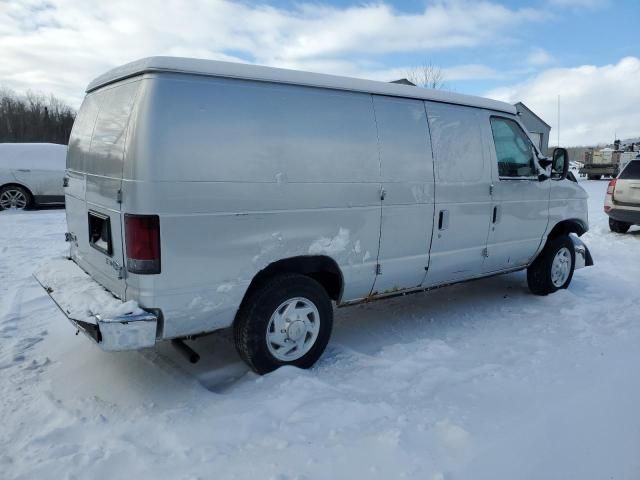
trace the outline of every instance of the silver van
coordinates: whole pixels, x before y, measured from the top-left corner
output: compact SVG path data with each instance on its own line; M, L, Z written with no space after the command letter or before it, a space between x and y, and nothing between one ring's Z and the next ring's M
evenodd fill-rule
M73 323L106 350L140 349L168 339L190 353L183 340L232 326L238 352L254 371L264 373L286 364L308 368L322 355L332 331L333 305L341 306L526 269L530 289L541 296L569 286L575 268L593 264L588 250L578 237L588 230L587 194L569 174L567 152L558 148L551 159L542 156L523 129L513 106L494 100L394 84L215 61L154 57L127 64L100 76L90 84L72 131L67 158L66 207L70 256L43 266L35 276Z

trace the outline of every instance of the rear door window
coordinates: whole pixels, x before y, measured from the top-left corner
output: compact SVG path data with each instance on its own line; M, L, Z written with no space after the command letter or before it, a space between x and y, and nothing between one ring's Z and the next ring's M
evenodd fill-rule
M117 178L122 177L125 145L127 128L136 93L140 84L139 80L123 84L97 92L100 110L95 121L91 143L90 153L87 157L85 164L86 172L94 174Z
M534 160L534 148L528 136L515 121L506 118L496 117L491 117L491 125L497 159L499 176L509 178L533 177L537 175Z
M618 178L627 180L640 180L640 160L633 160L628 164L620 174Z
M69 141L68 150L68 169L80 172L85 172L86 168L85 161L90 152L91 140L95 123L99 110L99 105L96 94L93 93L86 96L79 111L73 127Z

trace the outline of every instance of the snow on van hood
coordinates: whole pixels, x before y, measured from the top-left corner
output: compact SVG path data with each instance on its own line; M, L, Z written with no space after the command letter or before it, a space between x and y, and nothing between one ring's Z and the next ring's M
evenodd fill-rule
M0 143L0 168L17 169L35 169L39 170L64 171L66 167L66 160L67 146L65 145L46 143Z

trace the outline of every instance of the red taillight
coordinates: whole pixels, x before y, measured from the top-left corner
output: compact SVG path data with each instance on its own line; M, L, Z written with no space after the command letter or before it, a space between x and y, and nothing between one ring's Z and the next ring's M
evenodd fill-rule
M608 185L607 192L608 195L613 195L613 194L615 190L616 183L616 179L615 178L611 180L610 181Z
M127 270L132 273L143 274L157 274L161 272L160 255L160 234L159 217L156 215L141 215L125 214L124 218L127 265Z

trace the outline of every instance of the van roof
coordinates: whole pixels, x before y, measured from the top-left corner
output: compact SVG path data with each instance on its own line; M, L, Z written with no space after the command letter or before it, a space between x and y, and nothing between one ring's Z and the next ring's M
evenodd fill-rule
M491 109L516 114L516 110L513 105L495 100L440 90L429 89L406 85L299 71L246 64L209 60L174 57L155 56L141 59L115 68L99 76L87 86L87 93L119 80L146 73L161 72L169 72L270 82L309 86L412 98Z

